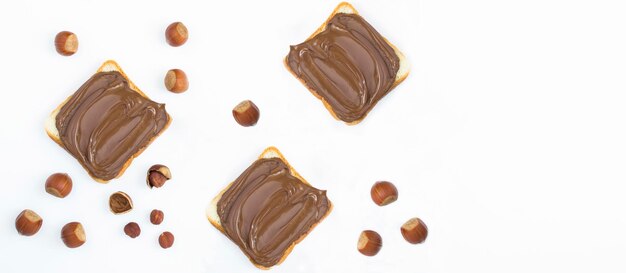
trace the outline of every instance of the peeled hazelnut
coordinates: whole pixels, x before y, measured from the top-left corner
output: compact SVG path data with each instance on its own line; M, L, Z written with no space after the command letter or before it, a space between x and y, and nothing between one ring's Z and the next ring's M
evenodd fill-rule
M414 244L418 244L423 242L426 240L428 233L428 228L422 220L418 218L412 218L402 225L401 232L403 236L409 243Z
M379 252L382 247L382 239L380 235L376 232L371 230L366 230L361 233L358 242L357 247L360 253L367 256L374 256Z
M24 209L17 217L15 223L15 227L19 234L26 236L31 236L37 233L40 229L42 225L42 218L38 214L33 211L29 209Z
M57 197L62 198L66 197L71 192L72 188L72 180L67 174L63 173L54 173L48 177L45 184L45 188L46 192L52 195Z
M248 100L244 100L234 107L232 111L233 116L236 121L242 126L247 127L255 125L259 119L260 113L258 108L252 101Z
M396 187L392 183L385 181L379 181L374 184L371 189L371 197L374 202L375 203L380 206L384 206L396 201L398 197L398 192Z
M171 173L169 168L163 165L157 164L149 168L147 175L146 181L148 186L151 188L155 187L159 188L163 186L167 180L171 179Z
M174 241L174 237L173 234L167 231L165 232L163 232L159 237L159 243L161 247L165 249L169 248L173 245Z
M70 56L77 52L78 46L78 41L77 37L74 33L67 31L62 31L57 34L55 38L55 45L56 51L60 54L64 56Z
M78 222L70 222L63 227L61 233L61 237L65 245L70 248L75 248L79 247L84 244L86 240L86 236L82 224Z
M132 238L135 238L139 236L141 232L141 230L139 226L136 222L129 222L126 226L125 224L124 230L125 234Z
M162 211L155 209L151 212L150 216L150 220L152 224L157 225L161 224L163 222L164 218L164 214Z
M115 214L120 214L125 213L133 209L133 204L131 199L126 193L119 191L114 193L110 196L109 201L110 210Z
M177 93L181 93L187 90L189 85L187 76L186 76L185 72L179 69L170 69L166 74L164 81L166 89L172 92Z
M187 41L188 37L188 31L186 27L183 23L179 22L174 22L169 25L166 30L165 34L167 43L173 47L177 47L182 45Z

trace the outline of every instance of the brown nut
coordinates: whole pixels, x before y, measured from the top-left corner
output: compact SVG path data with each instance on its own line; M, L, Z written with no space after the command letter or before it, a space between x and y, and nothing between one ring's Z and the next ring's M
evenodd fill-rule
M375 203L380 206L384 206L396 201L398 197L398 192L396 187L392 183L385 181L379 181L374 184L371 189L371 197L374 202Z
M71 192L73 184L71 178L67 174L63 173L54 173L48 177L45 184L45 188L46 192L52 195L57 197L62 198L66 197Z
M177 47L182 45L187 41L188 37L188 31L186 27L183 23L179 22L174 22L169 25L166 29L165 35L167 43L173 47Z
M125 234L132 238L135 238L139 236L141 232L141 230L139 226L136 222L129 222L126 226L125 224L124 230Z
M119 191L112 194L109 199L109 206L111 211L115 214L122 214L132 210L133 206L132 199L126 193Z
M234 118L240 125L245 127L254 126L258 122L260 115L259 109L252 101L248 100L244 100L237 105L233 108L232 113Z
M15 227L19 234L26 236L31 236L37 233L40 229L42 225L42 218L38 214L33 211L29 209L25 209L18 215L15 221Z
M55 38L55 45L56 51L60 54L64 56L70 56L77 52L78 46L78 41L77 37L74 33L67 31L62 31L57 34Z
M86 236L82 224L78 222L70 222L63 227L61 233L61 237L65 245L70 248L76 248L82 246L86 240Z
M159 237L159 243L161 247L165 249L169 248L173 245L174 241L174 237L173 234L167 231L165 232L163 232Z
M162 223L164 219L164 213L161 211L157 209L153 209L150 215L150 222L155 225L158 225Z
M166 74L165 79L164 77L164 82L166 89L172 92L177 93L182 93L187 90L189 85L187 76L186 76L185 72L179 69L170 69Z
M380 235L376 232L371 230L366 230L361 233L358 241L357 248L363 255L369 256L373 256L377 254L382 247L382 239Z
M159 188L163 186L167 180L171 179L171 173L169 168L163 165L157 164L149 168L147 175L146 181L148 186L151 188L155 187Z
M422 220L418 218L412 218L402 225L401 230L402 235L405 239L407 241L412 244L418 244L423 242L426 240L428 233L428 228Z

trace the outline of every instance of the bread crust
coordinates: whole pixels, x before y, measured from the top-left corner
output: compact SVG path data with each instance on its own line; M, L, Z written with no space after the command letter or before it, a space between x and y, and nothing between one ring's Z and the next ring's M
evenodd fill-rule
M217 213L217 204L223 195L230 187L234 181L233 181L220 191L220 193L212 200L207 209L207 217L210 223L223 234L226 235L224 230L221 225L219 217ZM268 158L280 158L288 167L290 171L290 174L297 178L304 183L310 186L310 184L298 173L295 170L276 147L271 146L266 148L257 159ZM328 199L329 208L325 214L320 219L320 220L314 223L309 230L292 243L290 247L286 249L281 259L277 262L275 266L281 264L291 252L296 245L300 242L321 222L329 215L333 208L332 202ZM257 264L246 254L248 258L254 265L256 267L263 270L267 270L271 268Z
M283 61L284 64L288 71L302 83L317 99L321 100L324 106L336 120L342 121L348 125L355 125L361 122L375 106L379 101L375 102L365 114L360 119L350 122L346 122L340 119L334 111L329 103L315 91L308 87L303 79L297 76L295 72L291 70L288 64L288 56L286 56ZM399 84L406 79L410 72L409 64L404 55L399 49L385 38L383 38L388 45L392 47L395 53L398 57L400 61L400 67L396 75L395 80L388 93L389 93ZM359 14L357 10L352 5L347 2L342 2L337 6L326 20L316 31L305 40L305 42L311 39L321 32L325 30L326 26L331 19L338 13Z
M56 127L56 117L64 105L75 95L73 94L68 97L55 109L51 113L48 117L45 124L45 130L48 136L60 146L65 149L60 137L58 130ZM95 73L117 71L127 80L131 89L139 94L148 100L150 98L138 88L130 79L118 64L113 60L107 60L101 65ZM168 121L160 132L148 141L146 145L140 150L129 158L124 164L114 179L121 177L125 171L130 165L134 158L138 157L150 144L168 128L172 120L171 116L167 112ZM107 183L111 180L103 180L93 176L91 173L87 172L96 182L103 183ZM83 163L79 161L83 168L87 170Z

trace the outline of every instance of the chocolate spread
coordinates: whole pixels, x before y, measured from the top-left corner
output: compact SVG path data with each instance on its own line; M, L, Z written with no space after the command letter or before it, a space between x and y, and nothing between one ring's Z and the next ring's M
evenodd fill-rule
M256 264L266 267L270 267L278 263L289 247L323 218L328 211L330 203L326 196L326 191L315 189L290 174L289 168L279 157L269 159L259 159L238 177L224 193L217 205L217 211L225 234Z
M92 177L107 181L115 178L130 158L148 145L150 141L162 131L167 124L169 117L166 112L163 104L159 104L144 97L130 88L127 80L118 72L99 72L93 76L76 91L60 110L56 117L56 124L63 147L75 157L87 170Z
M330 106L338 118L346 122L352 122L362 119L376 103L390 91L394 84L400 61L394 50L376 30L359 15L353 14L337 13L327 24L324 30L303 43L291 47L287 60L288 65L292 72L305 83L308 88L323 98Z

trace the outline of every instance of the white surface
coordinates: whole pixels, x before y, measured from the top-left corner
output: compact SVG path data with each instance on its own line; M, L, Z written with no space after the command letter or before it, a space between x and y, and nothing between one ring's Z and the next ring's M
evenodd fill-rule
M256 272L241 252L204 219L204 210L211 198L245 169L267 145L276 145L307 181L327 191L335 206L333 213L310 234L274 272L624 272L626 248L625 186L626 142L626 41L624 33L626 7L624 1L491 0L385 1L353 1L356 8L375 27L402 50L412 63L412 74L357 126L349 127L333 119L318 100L285 70L282 60L291 45L303 41L330 13L338 1L142 1L6 1L0 10L3 36L0 51L2 87L0 145L2 170L0 202L0 272ZM154 100L165 103L174 120L170 128L134 161L123 177L106 185L93 182L79 164L45 135L42 124L49 112L82 84L105 59L116 59L134 82ZM412 216L422 217L431 231L426 244L414 246L403 241L398 226ZM14 230L14 217L24 208L32 208L44 217L43 229L33 237L20 237ZM261 109L261 120L254 128L242 128L233 121L230 109L243 99L253 99ZM369 187L377 180L393 181L401 194L398 202L380 209L369 200ZM49 173L68 172L75 180L73 193L63 201L45 193L43 185ZM75 219L84 223L89 241L80 249L67 249L58 238L62 225ZM376 229L385 239L380 255L369 259L356 251L357 238L362 229ZM144 185L145 170L156 162L170 166L174 178L163 188L151 191ZM81 43L77 54L69 58L56 54L52 44L56 32L67 29L76 33ZM185 94L170 94L162 84L166 70L176 67L187 71L191 87ZM163 32L170 22L182 20L191 31L188 44L174 49L164 42ZM108 194L122 189L133 197L137 209L119 217L107 211ZM177 235L174 247L165 251L157 246L157 235L167 229ZM138 221L143 233L133 241L123 234L122 227L129 221ZM164 224L155 227L147 221L151 209L161 208L166 214Z

